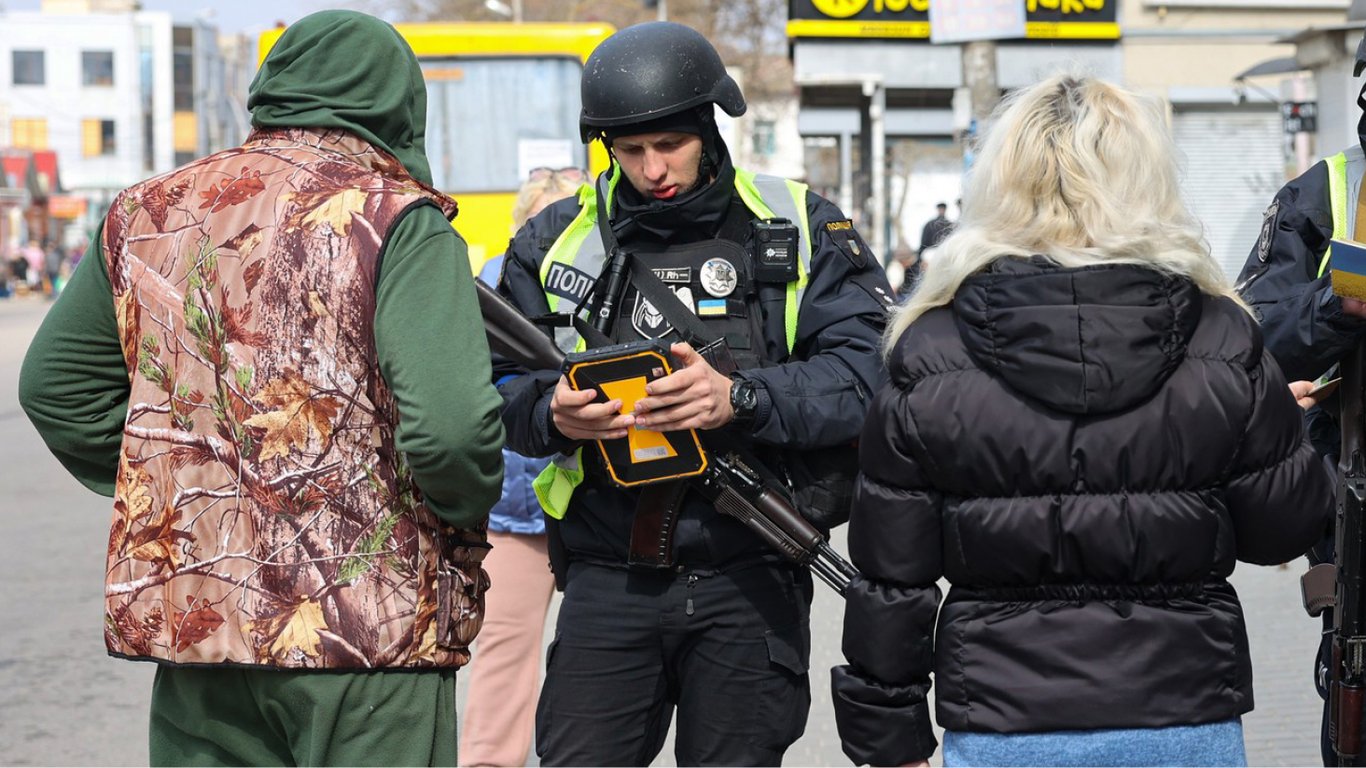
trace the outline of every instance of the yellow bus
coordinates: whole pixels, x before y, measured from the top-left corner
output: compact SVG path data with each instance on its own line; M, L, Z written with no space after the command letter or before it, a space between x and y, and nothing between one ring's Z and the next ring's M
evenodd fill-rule
M460 205L455 225L468 243L471 263L476 270L485 260L503 252L512 234L511 212L518 188L534 168L584 168L594 176L607 167L607 156L598 142L588 149L579 140L580 73L591 50L616 30L610 25L598 23L461 22L400 24L394 25L419 57L429 94L426 145L436 187L452 195ZM284 29L263 32L258 46L262 61Z

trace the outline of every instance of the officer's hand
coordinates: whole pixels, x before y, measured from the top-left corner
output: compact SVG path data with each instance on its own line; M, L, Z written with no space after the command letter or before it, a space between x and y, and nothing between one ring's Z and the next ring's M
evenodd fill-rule
M690 429L714 429L731 422L735 416L730 404L731 379L719 373L687 343L678 343L671 346L671 353L683 367L669 375L652 382L646 386L647 397L637 401L635 406L636 426L660 432Z
M1354 299L1343 297L1341 302L1344 313L1356 317L1366 319L1366 302Z
M566 437L577 440L598 440L625 437L629 426L633 424L633 416L620 414L621 400L614 400L604 403L593 403L597 395L596 389L577 391L571 388L566 378L562 376L555 389L550 406L552 419L556 428Z

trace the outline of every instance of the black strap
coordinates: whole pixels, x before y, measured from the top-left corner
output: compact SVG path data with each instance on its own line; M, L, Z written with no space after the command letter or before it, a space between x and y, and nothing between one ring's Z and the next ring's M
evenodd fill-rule
M630 265L630 280L639 293L646 299L696 348L716 340L716 335L708 331L706 327L696 315L682 303L674 292L666 286L652 270L633 259Z
M584 340L587 348L596 348L608 346L614 343L608 336L595 328L583 318L584 309L596 298L601 306L603 293L607 290L607 278L614 260L619 258L630 259L630 255L619 249L618 243L607 216L606 197L604 190L607 184L607 174L601 174L595 184L597 212L597 223L606 257L603 267L593 285L576 305L569 317L569 323Z
M732 195L731 203L718 234L718 239L725 239L744 247L750 232L751 223L755 220L754 214L749 211L738 195Z
M576 313L572 318L573 326L576 331L585 340L586 348L593 349L608 346L614 343L610 338L596 329Z

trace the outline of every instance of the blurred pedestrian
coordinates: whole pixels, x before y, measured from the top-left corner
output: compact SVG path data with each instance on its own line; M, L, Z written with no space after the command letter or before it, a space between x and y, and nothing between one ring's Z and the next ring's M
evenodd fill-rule
M1265 211L1262 225L1239 278L1240 291L1259 317L1267 347L1290 379L1315 379L1334 376L1337 363L1366 339L1366 303L1334 294L1329 272L1331 239L1366 240L1366 233L1357 230L1360 213L1358 198L1366 168L1366 114L1359 115L1357 143L1320 161L1279 189ZM1322 612L1323 632L1311 678L1324 702L1321 723L1321 753L1325 765L1339 764L1329 740L1328 684L1334 676L1329 671L1334 610ZM1306 420L1312 442L1331 465L1337 465L1341 448L1340 401L1335 395L1307 413ZM1329 531L1310 553L1310 564L1331 563L1335 560L1333 535ZM1366 66L1366 35L1358 43L1354 75L1359 77ZM1366 82L1360 84L1358 105L1366 102Z
M26 281L29 289L36 291L42 290L45 277L46 255L44 251L36 240L29 240L21 250L21 255L24 261Z
M947 203L941 202L936 204L936 216L927 222L922 229L920 248L921 253L937 247L952 230L953 224L947 217Z
M503 449L505 469L501 499L490 512L489 541L493 548L483 562L493 585L485 605L485 618L471 666L469 694L460 736L460 764L467 766L524 766L531 746L540 680L541 647L554 580L550 570L544 518L531 483L549 462ZM535 169L521 187L512 213L515 230L551 203L574 194L587 177L586 172L572 167L558 170ZM501 254L486 262L478 277L492 287L497 284L505 256Z
M153 765L455 765L457 744L454 678L481 623L486 517L501 484L499 403L463 243L448 223L456 204L432 188L425 151L426 93L417 58L392 26L359 12L325 10L288 27L264 60L249 93L253 130L244 144L136 185L118 194L91 249L32 342L21 373L20 401L51 450L83 484L115 499L107 565L105 639L111 656L158 662L151 703L150 758Z
M844 749L858 764L894 765L926 760L936 749L926 700L933 671L946 765L1245 765L1241 716L1253 708L1252 671L1239 599L1227 580L1237 561L1274 565L1301 555L1329 525L1332 479L1304 436L1299 409L1272 357L1263 351L1257 323L1232 291L1180 196L1176 155L1158 102L1094 78L1059 75L1012 95L993 121L967 189L963 219L888 332L890 384L876 395L863 431L859 486L848 532L851 557L864 574L848 592L843 645L848 664L834 669L835 708ZM952 584L941 609L938 579Z
M64 263L63 253L56 243L51 243L44 249L45 295L50 299L55 299L61 288L61 274Z
M8 266L14 292L22 293L27 291L28 269L28 263L21 246L9 252L5 260Z
M921 268L921 261L915 250L905 246L899 246L893 251L892 258L887 267L886 271L889 284L893 289L898 299L902 299L912 292L919 281Z

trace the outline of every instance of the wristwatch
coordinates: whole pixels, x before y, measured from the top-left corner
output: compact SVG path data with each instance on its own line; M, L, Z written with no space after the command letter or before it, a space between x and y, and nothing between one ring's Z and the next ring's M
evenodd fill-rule
M730 392L730 402L734 415L734 422L747 423L753 421L757 413L758 403L758 397L753 382L737 376L732 376L733 383Z

